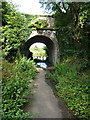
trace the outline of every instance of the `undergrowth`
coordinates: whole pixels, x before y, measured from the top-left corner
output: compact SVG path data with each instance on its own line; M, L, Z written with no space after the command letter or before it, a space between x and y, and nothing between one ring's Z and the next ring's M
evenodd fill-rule
M11 120L13 119L18 120L25 119L28 115L29 117L32 116L28 113L24 113L22 108L23 104L27 102L27 101L24 96L25 96L29 93L30 95L31 87L32 79L34 79L36 74L36 69L35 65L33 61L30 61L23 57L23 58L19 59L21 60L16 60L16 62L14 63L8 63L7 61L3 60L3 66L2 85L3 86L2 93L2 111L3 109L2 116L2 120Z
M74 57L70 58L69 58L60 64L61 63L57 63L57 65L55 67L55 72L52 74L50 74L50 77L53 78L56 83L55 88L56 86L57 93L59 97L62 97L67 104L69 108L74 114L75 115L79 117L79 118L83 118L88 119L90 118L90 111L89 107L90 103L89 99L90 89L89 91L90 85L90 74L87 72L90 70L86 70L88 64L87 60L83 59L79 59Z

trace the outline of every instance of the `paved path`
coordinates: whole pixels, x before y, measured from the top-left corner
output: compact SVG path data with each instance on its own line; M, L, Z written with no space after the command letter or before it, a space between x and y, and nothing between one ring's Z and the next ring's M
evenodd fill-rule
M25 111L28 112L32 113L34 115L39 115L35 117L40 118L68 118L70 116L68 112L65 108L61 102L61 106L59 103L58 105L58 99L56 98L50 85L49 86L45 80L45 77L46 71L40 68L39 67L39 72L36 78L35 82L35 86L33 90L32 103L32 104L25 107Z

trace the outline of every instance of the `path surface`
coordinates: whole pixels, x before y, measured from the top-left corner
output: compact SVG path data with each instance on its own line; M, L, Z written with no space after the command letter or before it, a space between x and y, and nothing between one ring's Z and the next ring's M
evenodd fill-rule
M69 118L70 116L69 112L66 109L63 105L63 103L60 104L62 105L58 104L58 100L55 96L53 92L53 90L50 85L48 85L45 79L45 77L46 71L41 68L39 68L39 72L36 78L35 82L35 86L33 90L32 103L31 105L28 105L25 107L25 111L28 112L32 113L33 115L37 115L37 114L39 115L35 117L40 118Z

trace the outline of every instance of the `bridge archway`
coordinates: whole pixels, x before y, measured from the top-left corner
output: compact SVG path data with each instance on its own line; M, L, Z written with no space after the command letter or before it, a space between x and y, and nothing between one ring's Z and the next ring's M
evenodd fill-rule
M58 60L58 55L57 57L58 53L58 49L57 42L54 40L56 40L54 34L52 35L54 36L49 36L52 34L46 35L48 34L36 34L32 35L32 33L28 40L24 43L22 50L23 54L28 58L29 49L31 45L37 42L44 43L47 47L49 51L48 55L48 59L51 64L54 65L55 65L57 60Z

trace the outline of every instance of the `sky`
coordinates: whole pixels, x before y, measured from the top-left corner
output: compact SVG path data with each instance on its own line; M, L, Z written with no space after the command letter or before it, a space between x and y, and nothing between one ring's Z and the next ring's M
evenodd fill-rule
M11 1L13 3L17 5L19 5L18 10L19 11L23 13L34 15L45 15L46 13L45 14L45 9L43 8L39 8L41 7L41 3L40 5L39 0L8 0L6 1Z

